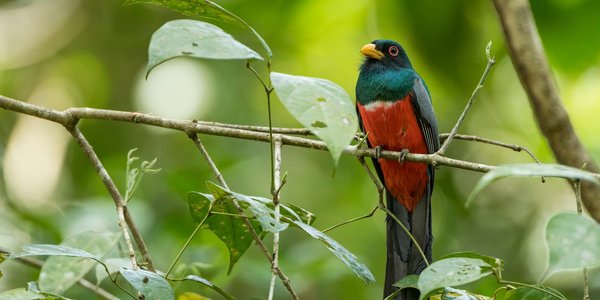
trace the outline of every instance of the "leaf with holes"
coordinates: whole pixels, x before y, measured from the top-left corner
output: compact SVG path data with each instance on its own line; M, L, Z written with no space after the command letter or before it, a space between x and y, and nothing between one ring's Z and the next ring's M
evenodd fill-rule
M328 249L342 261L347 266L364 282L368 284L375 282L375 280L369 269L363 264L358 262L357 257L336 241L331 238L324 233L310 226L299 221L294 221L291 223L308 233L312 237L321 241L326 244Z
M358 122L354 105L350 97L341 87L330 81L323 79L271 72L271 79L276 93L288 111L303 125L326 143L336 166L343 149L350 144L357 130Z
M249 60L253 59L262 60L262 57L258 53L239 42L220 28L212 24L195 20L175 20L166 23L153 34L151 40L149 47L149 60L147 70L147 75L158 65L164 62L177 57L187 57L211 59L232 60L240 59L243 60Z
M546 277L550 276L553 272L560 270L586 267L592 267L600 265L600 225L593 220L585 216L572 213L559 213L551 218L546 229L546 240L549 250L549 265L546 273Z
M533 164L516 164L499 166L490 171L483 176L481 178L471 193L465 205L468 206L472 201L476 194L492 182L498 179L511 176L544 177L554 177L578 180L583 180L595 183L600 185L600 181L589 172L567 166L555 164Z
M427 295L436 290L444 287L461 285L472 282L489 275L493 273L492 271L493 267L483 260L474 258L458 257L451 257L434 262L422 272L419 278L418 285L420 292L420 299L426 299Z

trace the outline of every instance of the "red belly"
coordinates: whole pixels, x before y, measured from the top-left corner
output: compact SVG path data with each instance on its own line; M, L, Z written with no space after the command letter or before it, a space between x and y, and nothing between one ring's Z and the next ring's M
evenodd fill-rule
M409 94L403 99L392 104L384 102L380 102L364 106L357 102L364 129L368 134L368 140L372 147L383 146L383 150L399 151L407 148L410 153L419 153L424 154L428 153L424 137L415 115ZM408 162L400 163L394 160L378 159L383 173L386 189L411 213L424 194L428 180L427 165L422 163Z

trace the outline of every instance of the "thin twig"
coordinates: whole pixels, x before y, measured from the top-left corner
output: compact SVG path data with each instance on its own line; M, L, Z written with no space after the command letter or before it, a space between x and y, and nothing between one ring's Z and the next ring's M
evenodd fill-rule
M82 149L84 153L94 167L112 198L116 205L118 216L118 223L124 237L127 247L129 256L131 260L133 268L135 269L139 268L136 259L135 253L125 218L125 204L116 186L93 149L91 145L76 125L75 123L71 126L66 126L67 129Z
M510 144L481 137L472 135L455 134L454 139L460 140L471 141L492 145L513 150L513 151L518 152L524 151L537 163L541 163L537 158L528 148L514 144ZM439 135L440 141L445 141L450 134L448 133L443 133Z
M83 278L81 278L76 282L81 286L89 290L104 299L111 300L118 300L120 299L104 289L98 286ZM41 269L44 262L38 259L30 257L21 257L13 259L23 264L37 269ZM0 247L0 253L9 254L12 252L4 248Z
M246 125L225 123L208 121L199 121L199 119L196 123L211 126L215 126L229 128L240 129L259 132L265 132L265 133L269 132L269 127L267 126ZM313 135L310 129L304 128L289 128L273 127L271 131L275 134L280 134L303 135Z
M589 287L588 270L586 265L583 269L583 287L584 289L583 300L590 300Z
M466 116L473 104L487 77L492 67L494 66L495 62L494 58L490 56L491 40L486 47L487 64L485 69L481 77L477 86L474 90L463 111L461 115L449 134L447 138L440 148L437 152L438 154L443 155L449 146Z
M124 206L124 214L125 220L132 234L132 236L142 256L143 262L143 266L148 270L152 272L156 271L149 253L149 251L145 242L131 215L127 206Z
M573 184L574 184L574 189L576 198L577 212L577 213L581 215L583 211L583 207L581 191L581 180L575 180Z
M274 137L274 161L273 188L272 196L275 214L274 217L276 222L279 222L280 218L280 203L279 194L282 186L281 177L282 144L280 136L276 135ZM273 254L272 273L268 295L268 299L272 300L274 295L275 281L277 277L277 270L279 267L279 246L280 234L278 231L274 233L273 242Z
M193 141L196 146L206 160L222 186L229 189L219 170L207 151L195 133L188 133L189 138ZM242 219L247 227L254 240L263 254L272 266L273 262L273 256L271 255L247 217L243 217ZM293 299L299 299L296 293L292 287L289 279L280 268L275 269L278 276L288 291L291 295ZM237 201L234 198L232 202L241 216L244 215L244 211ZM231 131L235 129L227 129Z

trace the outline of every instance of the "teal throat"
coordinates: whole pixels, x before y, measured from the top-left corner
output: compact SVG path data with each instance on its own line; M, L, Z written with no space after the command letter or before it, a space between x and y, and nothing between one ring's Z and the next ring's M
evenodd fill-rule
M402 99L412 91L415 79L419 77L412 69L404 68L383 69L375 65L365 65L361 69L356 87L356 94L357 100L360 104L365 105L375 101L394 101Z

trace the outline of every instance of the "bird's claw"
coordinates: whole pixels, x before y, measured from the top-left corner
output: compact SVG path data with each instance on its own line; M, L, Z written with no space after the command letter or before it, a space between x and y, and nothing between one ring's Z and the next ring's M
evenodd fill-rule
M375 152L375 157L373 157L377 160L379 160L381 156L382 146L380 145L381 146L377 146L374 148Z
M405 161L406 157L409 152L409 150L407 149L402 149L400 152L399 159L397 160L401 163L403 163Z

